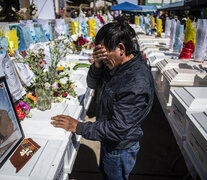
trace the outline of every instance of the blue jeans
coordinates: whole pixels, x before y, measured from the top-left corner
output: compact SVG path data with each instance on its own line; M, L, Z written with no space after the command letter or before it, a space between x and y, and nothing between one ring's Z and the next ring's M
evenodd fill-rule
M136 144L131 147L127 149L117 150L113 150L109 152L105 146L101 144L100 166L100 170L102 174L102 179L105 180L127 180L129 176L129 175L132 170L134 166L136 161L136 157L138 152L140 148L139 142L136 143Z

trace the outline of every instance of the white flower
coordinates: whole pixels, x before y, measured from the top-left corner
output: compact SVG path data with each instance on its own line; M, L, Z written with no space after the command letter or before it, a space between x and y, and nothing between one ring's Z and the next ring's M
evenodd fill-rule
M48 72L48 68L45 68L43 71L44 73L47 72Z
M67 75L65 71L62 72L58 75L63 76Z
M66 77L62 78L60 80L61 85L62 84L66 84L68 80L68 78Z
M71 38L73 41L77 41L78 39L78 35L77 34L73 34L72 36L71 34Z
M52 86L52 89L58 89L58 82L54 82Z
M60 36L59 35L58 40L64 40L67 39L63 36Z
M70 71L67 69L65 70L58 75L63 76L68 76L66 75L70 76Z
M45 88L45 89L49 89L50 88L50 84L47 82L44 84Z
M68 39L65 39L64 42L66 44L70 42Z

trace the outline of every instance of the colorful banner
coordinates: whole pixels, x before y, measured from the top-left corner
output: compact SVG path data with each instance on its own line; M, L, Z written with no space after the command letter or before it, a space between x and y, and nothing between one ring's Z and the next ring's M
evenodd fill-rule
M139 17L137 16L135 16L135 24L138 25L139 25Z
M161 34L163 30L162 27L162 21L163 20L159 19L157 21L157 36L160 37L161 37Z
M92 20L88 20L89 30L89 37L95 37L96 33L96 20L94 19L90 19Z
M195 48L196 32L195 28L193 26L191 21L189 17L188 16L186 23L185 33L183 47L179 58L182 59L191 59L193 53Z
M151 29L155 29L155 18L153 17L151 17Z
M33 40L30 29L29 27L25 27L21 30L23 30L23 35L25 43L26 48L29 48L30 44L33 44Z
M34 29L37 40L37 42L47 42L47 39L41 24L34 24Z
M177 21L175 36L175 40L173 46L173 51L175 51L180 52L182 48L184 37L184 25L181 25L180 21Z
M10 55L12 55L15 49L16 51L18 49L18 45L17 32L16 30L10 30L9 33L8 44Z
M80 22L72 22L72 34L77 34L78 33L79 23Z
M18 44L18 49L20 52L25 50L26 48L24 40L22 28L21 29L20 24L13 24L9 25L10 30L16 30L17 34Z

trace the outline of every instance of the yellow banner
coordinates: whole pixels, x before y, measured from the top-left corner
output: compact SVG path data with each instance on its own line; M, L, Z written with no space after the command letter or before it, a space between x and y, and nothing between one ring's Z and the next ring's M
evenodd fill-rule
M89 36L91 37L95 37L96 33L96 20L94 19L90 20L88 20L89 30Z
M139 17L137 15L135 18L135 24L138 25L139 25Z
M194 44L195 46L196 36L196 31L192 24L192 23L189 17L188 16L186 23L185 33L184 40L185 45L186 44L191 40Z
M162 29L162 21L163 20L159 19L157 21L157 36L160 37L161 37L161 34L163 30Z
M151 17L151 29L154 29L155 27L155 18L153 17Z
M72 34L74 34L78 33L79 23L80 22L72 22Z
M13 54L14 50L17 50L18 48L18 43L17 34L16 30L10 30L9 33L8 44L8 48L11 55Z

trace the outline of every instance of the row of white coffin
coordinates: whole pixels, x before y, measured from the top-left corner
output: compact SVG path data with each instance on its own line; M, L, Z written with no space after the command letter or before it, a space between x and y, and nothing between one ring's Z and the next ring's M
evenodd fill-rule
M156 92L166 116L170 124L179 146L186 155L195 168L201 179L207 179L207 107L207 62L197 62L190 60L178 60L179 53L171 51L169 48L169 39L164 38L148 37L143 36L138 39L140 45L140 49L145 56L152 71L156 88Z

